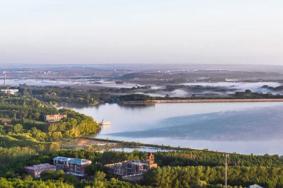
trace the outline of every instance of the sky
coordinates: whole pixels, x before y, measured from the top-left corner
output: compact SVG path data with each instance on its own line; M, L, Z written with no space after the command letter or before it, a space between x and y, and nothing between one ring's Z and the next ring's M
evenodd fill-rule
M113 64L120 63L127 64L142 63L153 64L157 63L178 64L266 64L283 65L283 0L277 0L80 0L0 0L0 64L104 64Z

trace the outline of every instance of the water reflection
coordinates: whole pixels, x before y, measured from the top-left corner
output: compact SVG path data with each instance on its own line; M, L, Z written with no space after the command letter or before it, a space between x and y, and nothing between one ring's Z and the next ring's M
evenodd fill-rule
M283 118L282 112L283 108L283 103L208 103L206 104L160 104L143 108L124 107L114 104L107 104L97 108L88 108L76 109L77 111L94 117L99 120L105 119L112 122L112 126L103 130L98 137L103 138L158 144L223 151L246 153L256 153L260 154L267 153L272 153L282 154L283 146L281 146L283 133L283 125L281 126Z

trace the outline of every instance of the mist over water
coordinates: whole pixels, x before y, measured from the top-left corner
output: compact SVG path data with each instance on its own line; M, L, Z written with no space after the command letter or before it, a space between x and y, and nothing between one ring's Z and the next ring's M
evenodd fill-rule
M99 120L105 119L112 122L111 127L103 129L98 137L105 138L148 143L204 149L232 152L263 154L267 153L272 154L282 154L283 148L282 144L283 138L283 103L207 103L205 104L160 104L153 106L142 108L130 108L107 104L97 108L90 108L76 109L77 111L94 117Z

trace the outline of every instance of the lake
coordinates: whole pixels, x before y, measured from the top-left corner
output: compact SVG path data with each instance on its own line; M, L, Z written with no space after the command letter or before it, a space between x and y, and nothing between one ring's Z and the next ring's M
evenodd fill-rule
M207 149L215 151L235 152L239 153L248 154L252 153L257 154L283 154L283 103L183 103L179 104L157 104L153 106L141 107L126 107L115 104L107 104L96 107L90 107L77 109L73 109L81 113L91 116L99 121L104 120L111 121L112 125L103 129L97 137L104 138L127 141L132 141L153 144L187 147L197 149Z

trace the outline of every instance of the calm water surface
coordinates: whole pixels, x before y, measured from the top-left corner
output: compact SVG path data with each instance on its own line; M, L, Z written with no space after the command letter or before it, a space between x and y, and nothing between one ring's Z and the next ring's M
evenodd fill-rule
M263 154L267 153L272 154L283 154L283 103L205 103L203 104L158 104L154 106L142 107L125 107L114 104L108 104L97 107L74 109L77 111L91 116L100 121L104 119L113 123L109 128L103 128L101 132L97 137L104 138L147 143L186 147L219 151L225 151L229 152Z

